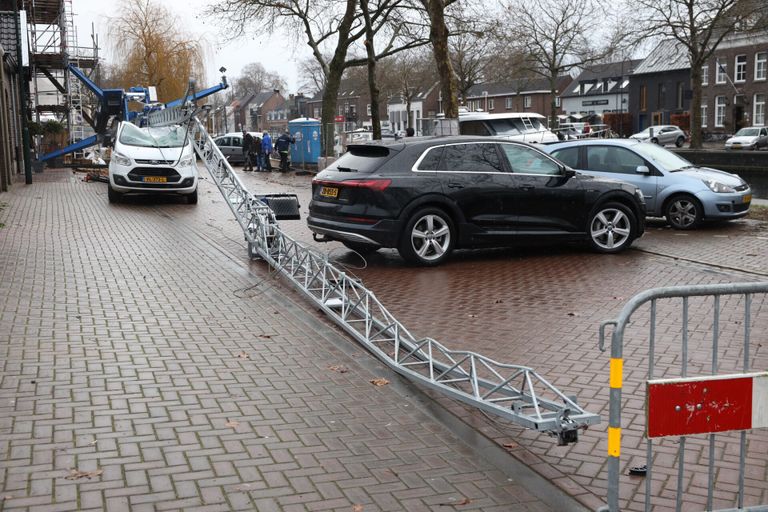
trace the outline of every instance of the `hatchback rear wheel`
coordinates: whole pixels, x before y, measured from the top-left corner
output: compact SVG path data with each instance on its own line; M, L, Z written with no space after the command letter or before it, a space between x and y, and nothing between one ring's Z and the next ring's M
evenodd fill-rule
M607 203L600 206L595 213L591 216L589 226L590 244L593 249L602 253L617 253L629 247L635 237L636 223L635 216L630 209L620 203Z
M402 235L398 251L403 258L410 262L425 266L434 266L443 262L451 253L455 244L455 231L451 217L439 208L424 208L412 215L406 224L405 229Z

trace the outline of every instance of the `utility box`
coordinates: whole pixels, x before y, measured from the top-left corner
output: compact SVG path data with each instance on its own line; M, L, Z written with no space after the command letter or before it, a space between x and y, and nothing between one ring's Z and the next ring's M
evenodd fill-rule
M291 156L291 165L308 164L316 165L321 154L321 124L319 120L311 118L298 118L288 122L288 129L295 142L291 147Z

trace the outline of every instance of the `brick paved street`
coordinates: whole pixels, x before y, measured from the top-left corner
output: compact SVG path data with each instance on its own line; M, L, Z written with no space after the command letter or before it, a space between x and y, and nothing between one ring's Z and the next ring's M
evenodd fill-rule
M6 508L61 504L60 508L114 506L164 510L214 504L223 509L350 510L359 503L367 510L444 509L438 504L470 502L455 509L543 510L530 494L549 499L549 492L525 492L479 452L456 439L473 437L413 410L423 408L422 394L389 375L392 385L376 389L367 381L385 373L369 356L330 328L260 264L248 262L241 231L214 186L204 182L200 204L194 207L167 200L135 200L110 208L103 183L84 183L60 173L45 173L30 188L19 184L0 200L9 204L1 214L0 246L4 374L0 394L0 455ZM554 440L493 419L439 396L430 411L448 410L496 443L497 453L507 444L515 457L593 510L604 502L608 356L597 349L598 323L614 317L631 295L653 286L768 280L768 231L764 225L742 221L683 234L653 223L635 250L616 256L595 255L577 247L462 252L439 269L418 269L406 266L393 251L380 251L365 262L336 243L317 246L358 275L414 334L432 336L452 348L474 350L504 362L529 365L605 419L602 425L582 434L578 444L559 448ZM749 434L746 504L768 503L768 437L764 431ZM623 466L644 462L644 403L630 397L624 415ZM302 217L306 214L308 177L249 174L244 177L253 193L296 191L302 196ZM645 350L641 331L628 336L625 393L637 393L644 381ZM734 507L733 461L738 451L721 444L717 508ZM753 322L753 368L768 369L768 308L759 307ZM653 485L663 510L674 497L675 481L661 470ZM707 479L686 477L687 505L700 504ZM644 480L626 477L627 510L642 510L637 497ZM291 235L312 244L304 219L280 223ZM660 312L663 332L679 330L679 309ZM671 368L680 350L665 341L658 352ZM70 469L105 472L93 479L64 480ZM723 353L723 370L729 370L740 357L735 344ZM694 344L709 332L705 319L692 323ZM734 313L723 328L723 339L738 331L740 319ZM699 462L707 451L692 440L688 463ZM656 470L677 452L662 445ZM347 373L330 372L329 366L345 366ZM550 504L550 509L567 510L576 506Z
M678 232L657 221L650 222L646 236L636 243L637 250L614 256L598 255L577 247L460 252L442 267L428 269L408 267L393 250L381 251L364 261L338 244L316 245L360 276L382 301L416 336L432 336L452 348L474 350L503 362L530 365L568 393L574 393L590 410L603 414L604 424L583 434L577 445L559 448L552 439L493 420L462 405L436 397L437 401L501 445L513 442L520 445L514 454L591 508L597 508L604 501L608 379L608 355L597 350L598 326L604 320L613 319L632 296L648 288L672 285L757 281L768 281L768 224L745 220L720 225L708 225L694 232ZM628 332L629 345L625 355L625 395L634 394L625 407L622 464L627 467L645 463L644 379L647 366L647 323L637 320L638 329ZM764 430L750 433L745 504L768 504L768 433ZM659 343L657 364L667 376L679 376L680 304L658 312L663 321L658 330L671 336ZM739 371L741 338L738 304L723 302L723 315L732 319L721 326L721 338L733 342L720 356L720 372ZM307 177L256 175L245 175L253 190L278 189L300 193L304 214L309 201ZM758 306L752 325L753 369L768 369L768 309ZM725 480L716 486L716 508L735 507L735 488L732 481L734 455L729 455L718 470ZM703 477L687 475L686 503L698 510L706 496L706 472ZM642 510L643 479L625 477L622 492L633 501L624 505L627 510ZM692 301L692 343L703 344L711 332L711 317L693 317L701 307ZM661 482L659 509L663 510L674 496L675 480L664 471L656 471ZM706 462L706 451L694 441L689 442L688 464ZM283 223L292 235L312 244L303 222ZM736 453L732 443L717 448L729 454ZM663 443L658 451L677 453ZM657 467L668 462L663 456L658 456Z
M0 510L273 510L290 511L323 510L370 511L381 510L562 510L578 507L544 480L515 464L515 459L484 439L461 441L420 391L400 380L308 308L261 264L246 260L241 235L213 185L203 182L201 204L194 207L175 200L141 199L109 206L104 183L86 183L67 171L47 171L31 187L18 183L0 199L0 339ZM368 382L380 376L392 384L378 388Z

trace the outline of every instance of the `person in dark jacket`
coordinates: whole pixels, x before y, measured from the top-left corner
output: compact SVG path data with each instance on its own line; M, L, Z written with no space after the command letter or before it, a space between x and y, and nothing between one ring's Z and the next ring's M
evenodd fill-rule
M262 138L262 143L261 147L262 157L264 161L264 168L267 172L272 170L270 156L273 150L273 146L271 137L267 131L264 131Z
M280 171L285 172L289 170L288 155L290 149L290 145L295 143L295 139L286 131L276 140L275 145L276 149L280 156Z
M254 138L253 148L252 155L255 167L255 171L260 172L263 170L263 165L262 152L261 148L262 146L262 140L257 134Z
M253 136L245 130L243 130L242 149L244 164L243 171L253 171L252 160L252 156L251 154L254 148L254 143Z

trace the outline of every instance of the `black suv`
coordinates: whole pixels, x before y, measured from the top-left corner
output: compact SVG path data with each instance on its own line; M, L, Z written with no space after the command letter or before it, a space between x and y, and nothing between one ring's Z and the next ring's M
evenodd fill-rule
M396 248L404 259L422 265L437 265L447 258L453 249L512 245L537 240L585 240L598 252L613 253L627 249L644 231L645 206L639 189L627 183L578 174L532 145L491 137L450 137L416 138L348 146L348 152L314 178L308 225L317 241L337 240L359 252L372 251L382 247Z

